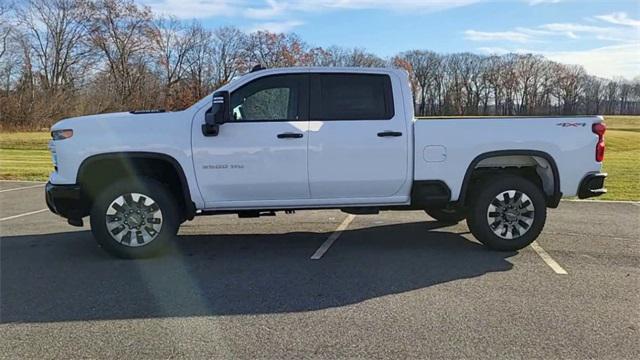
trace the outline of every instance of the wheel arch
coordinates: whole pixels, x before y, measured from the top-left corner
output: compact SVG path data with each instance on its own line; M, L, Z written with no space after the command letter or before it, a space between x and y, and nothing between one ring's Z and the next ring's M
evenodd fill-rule
M184 170L179 162L173 157L167 154L151 152L112 152L93 155L83 160L78 170L77 183L82 187L88 202L96 195L91 193L91 186L89 182L97 166L101 164L109 165L114 172L121 170L119 174L110 173L107 176L124 178L139 175L148 175L149 170L155 173L155 178L162 180L163 176L170 178L179 185L179 189L173 188L170 189L174 194L182 206L183 220L191 220L195 215L195 206L192 200L188 182ZM162 164L163 169L159 169L158 164ZM168 169L171 169L171 173L166 173ZM164 170L165 173L160 173Z
M476 170L482 168L482 163L488 160L499 158L529 157L533 159L540 165L536 158L541 159L548 164L548 170L540 166L536 166L536 171L538 176L542 182L543 189L545 193L547 206L553 208L557 207L562 196L560 188L560 177L557 165L553 157L545 151L520 149L513 149L511 150L502 150L485 152L475 157L468 166L464 176L458 200L458 205L464 205L467 199L473 176ZM514 164L504 163L504 168L519 166ZM548 185L549 177L552 181L552 185ZM537 170L542 169L542 174ZM545 175L544 171L548 171Z

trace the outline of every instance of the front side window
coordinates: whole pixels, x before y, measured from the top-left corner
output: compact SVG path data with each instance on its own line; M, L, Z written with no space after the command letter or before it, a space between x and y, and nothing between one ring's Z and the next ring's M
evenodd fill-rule
M365 74L317 74L312 77L311 88L311 100L310 119L315 120L384 120L391 119L394 115L391 81L389 75Z
M257 79L247 84L233 92L230 99L232 120L240 122L243 121L293 121L298 120L300 111L299 107L300 103L299 99L302 79L302 75L282 75L280 76L269 76Z

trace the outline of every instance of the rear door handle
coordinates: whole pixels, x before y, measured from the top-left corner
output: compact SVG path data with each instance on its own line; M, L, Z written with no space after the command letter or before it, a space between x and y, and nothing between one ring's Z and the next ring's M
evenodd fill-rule
M397 137L402 136L402 132L392 131L382 131L384 132L380 132L376 135L379 137Z
M286 133L282 133L277 135L277 138L281 139L290 138L302 138L303 136L303 134L299 133L292 133L288 132Z

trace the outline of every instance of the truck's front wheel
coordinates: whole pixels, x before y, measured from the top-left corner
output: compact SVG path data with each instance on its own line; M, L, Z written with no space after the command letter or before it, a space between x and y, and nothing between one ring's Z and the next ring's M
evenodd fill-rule
M176 235L179 224L175 201L170 192L160 183L150 178L138 178L117 182L106 188L99 194L94 202L90 215L91 227L93 234L100 246L113 255L124 258L141 258L154 256L165 250L170 242Z
M472 203L467 222L469 229L477 239L490 248L503 251L513 251L521 249L527 246L535 240L543 229L546 218L546 204L542 190L532 182L524 178L515 176L491 178L475 187L476 192L472 198Z

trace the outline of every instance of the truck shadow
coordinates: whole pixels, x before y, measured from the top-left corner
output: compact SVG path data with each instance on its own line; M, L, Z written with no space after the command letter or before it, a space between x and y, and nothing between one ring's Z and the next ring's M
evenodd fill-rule
M427 288L434 285L512 269L512 264L507 259L515 252L492 252L454 232L428 231L439 225L434 222L418 222L373 227L345 231L337 242L320 261L308 259L330 233L295 232L283 234L195 235L180 236L173 251L166 257L136 261L112 259L96 246L88 231L26 236L9 236L1 238L0 322L44 322L248 314L264 314L311 311L343 306L387 295Z

